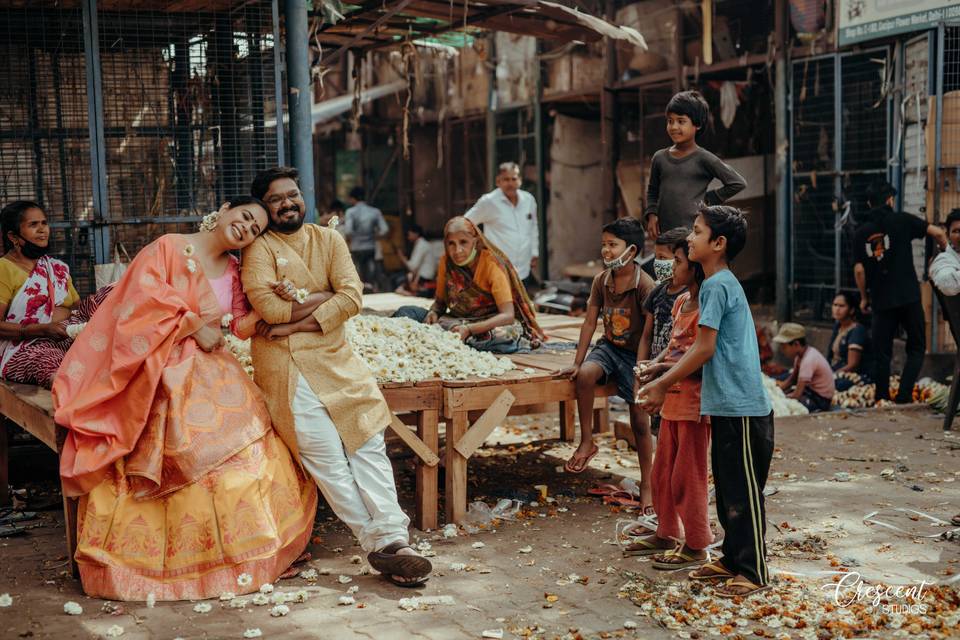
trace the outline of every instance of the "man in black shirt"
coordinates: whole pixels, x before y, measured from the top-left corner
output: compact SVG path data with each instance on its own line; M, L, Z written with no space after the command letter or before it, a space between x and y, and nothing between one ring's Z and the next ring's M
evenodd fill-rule
M867 193L867 203L871 210L867 220L855 233L854 248L855 261L854 274L861 296L861 309L866 313L873 311L872 334L875 353L874 378L876 385L876 401L889 399L889 379L893 340L899 327L903 327L907 335L906 346L907 357L895 402L899 404L912 402L912 391L922 366L925 352L925 321L911 244L913 240L930 236L943 248L947 243L946 233L941 228L927 223L923 218L892 210L897 192L889 183L881 181L872 186Z

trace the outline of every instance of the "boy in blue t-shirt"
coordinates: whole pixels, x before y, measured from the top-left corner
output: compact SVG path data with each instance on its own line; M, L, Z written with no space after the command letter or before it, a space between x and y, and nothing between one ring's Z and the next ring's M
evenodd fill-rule
M751 312L742 287L727 265L745 246L747 224L742 212L734 207L719 205L701 208L688 239L690 260L701 263L706 276L699 293L700 310L699 329L695 343L675 366L658 379L639 390L638 395L647 411L652 412L662 405L667 389L702 367L701 414L710 416L712 444L711 461L714 478L718 519L725 532L720 560L706 564L689 574L693 580L725 580L715 591L721 597L748 596L768 588L769 575L766 567L764 489L774 449L774 426L772 408L763 386L757 339Z

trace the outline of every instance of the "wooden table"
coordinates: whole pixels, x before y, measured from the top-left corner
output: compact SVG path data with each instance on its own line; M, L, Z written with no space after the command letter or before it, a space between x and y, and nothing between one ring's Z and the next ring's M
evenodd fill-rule
M510 356L518 368L495 378L443 381L443 416L447 422L445 457L445 514L447 522L460 522L466 514L467 500L467 476L468 460L498 425L511 413L532 405L558 403L560 408L560 437L571 442L575 435L576 401L575 382L559 375L556 371L572 361L572 351L561 354L539 353L521 354ZM606 417L606 396L617 394L615 384L597 388L597 396L601 403L599 408L595 405L595 420L602 426ZM471 425L469 414L481 410L481 416Z

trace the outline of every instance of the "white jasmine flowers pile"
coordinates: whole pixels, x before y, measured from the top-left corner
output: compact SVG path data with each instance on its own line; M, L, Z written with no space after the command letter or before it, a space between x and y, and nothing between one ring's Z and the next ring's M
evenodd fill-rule
M770 377L763 375L763 385L771 402L775 417L798 415L807 415L809 412L805 406L795 399L787 398L782 389L777 385L777 381Z
M513 370L514 364L507 358L476 350L464 344L456 334L434 325L426 325L407 318L388 318L373 316L355 316L346 323L347 336L353 349L366 363L380 383L393 382L414 382L436 377L448 379L463 379L469 377L489 378ZM252 362L249 349L249 341L241 341L228 334L227 345L247 372L252 375Z

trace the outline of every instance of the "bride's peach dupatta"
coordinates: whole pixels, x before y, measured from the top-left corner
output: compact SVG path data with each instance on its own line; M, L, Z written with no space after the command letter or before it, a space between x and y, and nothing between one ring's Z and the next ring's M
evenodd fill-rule
M269 417L256 409L263 406L236 360L228 352L203 353L193 339L184 339L206 323L219 327L222 311L208 282L190 257L192 250L180 236L167 235L142 250L67 353L53 385L55 420L69 430L61 455L61 474L66 492L73 497L87 493L100 482L113 463L126 455L125 472L137 499L164 495L192 482L263 435L270 428Z

